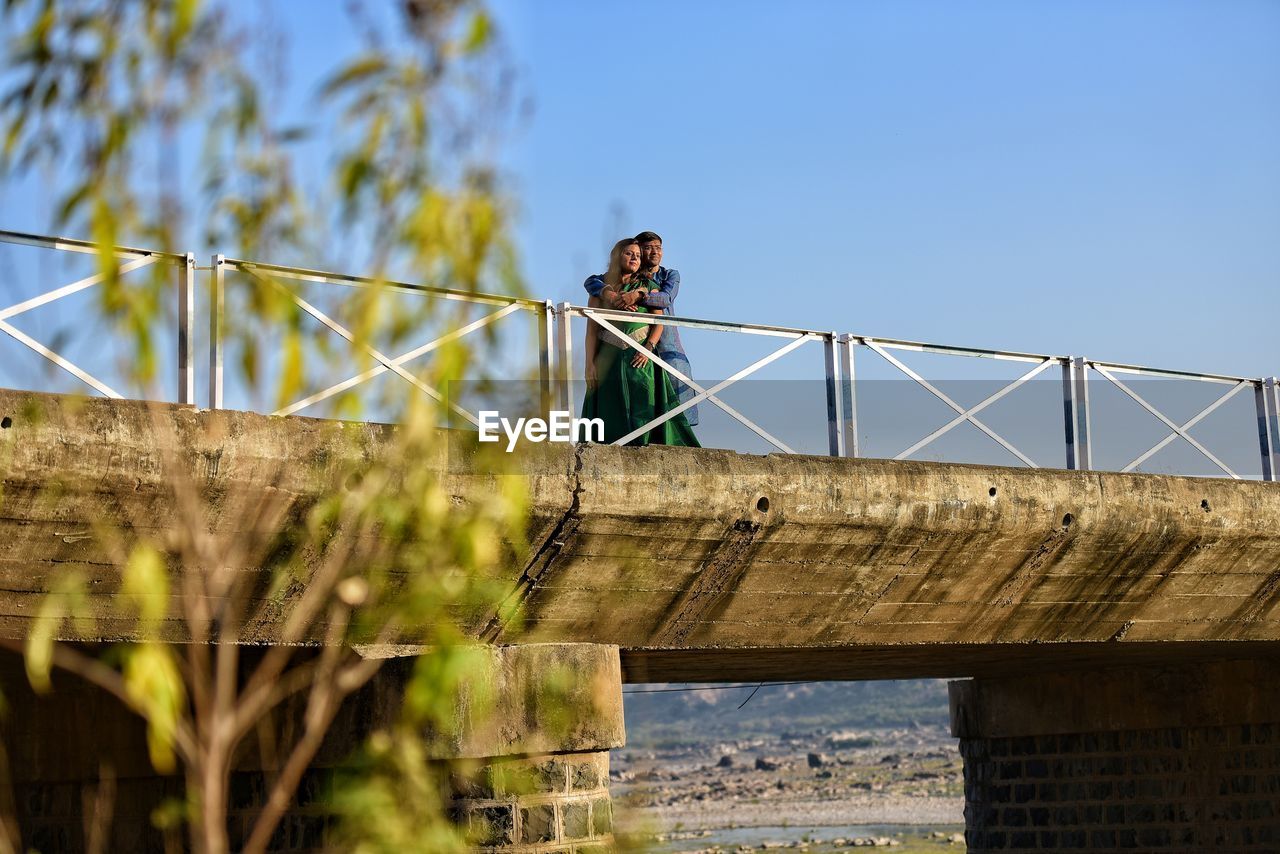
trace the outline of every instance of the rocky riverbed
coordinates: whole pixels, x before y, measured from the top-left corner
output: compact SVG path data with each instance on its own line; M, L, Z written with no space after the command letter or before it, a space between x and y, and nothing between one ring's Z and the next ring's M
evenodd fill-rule
M644 750L619 749L612 756L611 782L621 834L638 847L660 851L745 851L776 847L827 851L869 847L891 847L899 851L962 849L963 811L962 765L955 741L941 726L924 725L896 729L790 732L768 736Z

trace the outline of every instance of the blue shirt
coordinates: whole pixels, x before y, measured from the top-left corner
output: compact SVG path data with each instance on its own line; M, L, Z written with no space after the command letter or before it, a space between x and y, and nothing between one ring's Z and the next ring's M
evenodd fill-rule
M674 305L680 283L680 274L675 270L659 266L653 279L659 290L650 294L639 302L647 308L660 310L667 315L676 314ZM656 352L660 356L665 358L665 354L677 354L687 365L687 360L681 342L678 328L674 326L664 326L662 335L658 342ZM605 284L603 275L592 275L585 280L584 287L590 296L598 297Z

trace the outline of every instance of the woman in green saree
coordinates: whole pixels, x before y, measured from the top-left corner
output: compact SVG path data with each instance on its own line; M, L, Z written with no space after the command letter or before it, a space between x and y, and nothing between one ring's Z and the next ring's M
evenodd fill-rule
M680 405L670 377L645 355L628 347L615 336L594 322L588 321L586 345L586 372L587 390L582 413L584 418L601 418L604 424L604 441L611 444ZM611 289L619 294L642 288L653 288L653 283L638 273L641 261L640 247L634 239L623 239L613 247L603 293ZM701 447L683 412L632 439L628 445L662 444ZM662 334L662 325L625 321L610 321L623 333L653 351ZM604 303L599 297L592 297L588 307L602 307ZM637 305L636 313L662 313Z

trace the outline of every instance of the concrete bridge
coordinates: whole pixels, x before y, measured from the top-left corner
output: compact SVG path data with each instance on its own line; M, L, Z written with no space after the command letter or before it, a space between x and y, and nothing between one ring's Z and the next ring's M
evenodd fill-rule
M475 640L500 647L493 653L517 707L530 679L552 660L567 660L594 689L577 710L582 722L563 743L475 738L460 753L567 769L529 804L497 791L458 797L465 810L506 810L511 825L491 842L494 849L561 850L611 842L607 821L607 750L622 743L621 682L953 677L952 725L965 757L968 838L970 850L1139 847L1145 850L1278 850L1280 836L1280 488L1261 482L788 455L752 456L704 449L537 446L507 474L475 469L470 437L459 434L440 450L439 471L459 497L480 480L516 475L528 478L531 506L529 561L509 568L508 599L521 605L525 623L518 633L490 610L462 613L459 620ZM25 639L50 584L71 566L87 573L97 625L90 636L66 625L66 640L95 644L127 636L132 623L111 620L120 569L94 544L93 524L104 517L163 531L174 512L158 443L169 442L210 508L212 530L266 489L284 496L300 513L325 496L330 474L353 452L376 457L394 428L127 402L1 392L3 502L0 506L0 638ZM83 783L94 764L49 760L51 730L37 721L74 715L74 710L24 696L11 660L4 689L33 731L11 742L19 788ZM244 642L270 646L282 618L279 600L262 599L250 618ZM393 666L372 691L394 692L403 673ZM182 622L164 625L166 640L187 642ZM390 656L405 651L390 643L367 654ZM46 502L53 473L60 489L56 504ZM573 769L595 769L576 790Z

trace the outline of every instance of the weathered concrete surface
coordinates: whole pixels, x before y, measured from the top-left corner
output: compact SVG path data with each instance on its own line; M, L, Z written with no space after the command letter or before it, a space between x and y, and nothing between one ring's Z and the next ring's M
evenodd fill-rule
M524 606L523 634L484 614L460 614L466 627L485 642L568 641L619 645L627 679L886 678L923 675L972 676L1067 667L1280 654L1280 487L1256 482L777 455L758 457L712 449L539 446L518 461L531 492L530 563L510 568L511 600ZM162 531L173 510L156 449L157 433L143 404L88 400L73 417L61 397L0 391L0 414L13 420L0 434L4 498L0 514L0 637L24 637L44 590L71 566L85 573L104 597L115 591L119 572L90 534L95 519L125 519L139 530ZM159 411L182 460L210 504L209 526L215 530L268 489L287 496L301 511L315 501L342 454L378 455L391 428L163 406ZM455 435L437 463L454 491L501 475L468 471L468 437ZM264 599L248 639L269 644L282 607ZM60 476L60 499L43 498L52 472ZM124 626L103 620L101 637Z

